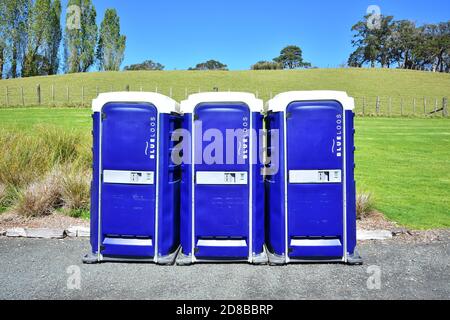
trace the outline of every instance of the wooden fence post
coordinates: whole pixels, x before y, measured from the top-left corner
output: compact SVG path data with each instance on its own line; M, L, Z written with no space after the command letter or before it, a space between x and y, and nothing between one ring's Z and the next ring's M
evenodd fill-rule
M364 117L365 115L366 102L366 98L364 97L363 97L363 104L362 113Z
M435 98L435 103L434 112L436 113L438 109L438 98Z
M70 93L69 86L66 86L66 94L67 104L70 104Z
M185 99L186 99L188 95L188 91L186 87L185 88Z
M376 115L378 116L380 112L380 98L381 97L377 96L376 101Z
M403 116L403 103L404 105L403 96L401 99L401 116Z
M129 92L130 90L130 85L128 84L127 86L126 84L125 91Z
M82 86L81 91L81 106L84 107L84 86Z
M100 96L99 95L99 88L100 87L96 86L96 97Z
M392 114L392 97L389 97L389 116L393 115Z
M172 87L170 87L169 94L169 95L172 99L173 94L173 90Z
M6 86L5 91L6 89L5 95L6 93L5 99L6 97L6 106L9 107L9 93L8 86Z
M413 98L413 115L417 114L416 113L416 98Z
M24 94L24 90L22 86L21 89L21 98L22 106L25 106Z
M424 114L426 114L427 104L427 99L428 98L424 97Z
M51 88L52 102L54 105L55 103L55 93L54 84L52 84Z
M158 86L156 86L155 89L155 93L158 93Z
M41 105L41 88L39 83L37 86L37 91L36 89L37 95L38 106L39 105Z
M448 117L448 98L444 97L443 100L443 115L444 117Z

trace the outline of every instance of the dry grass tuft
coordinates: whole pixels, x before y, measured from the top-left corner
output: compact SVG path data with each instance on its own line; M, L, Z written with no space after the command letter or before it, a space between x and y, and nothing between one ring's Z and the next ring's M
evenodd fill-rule
M7 190L6 186L0 183L0 209L6 207L5 202L6 202L7 194Z
M83 169L78 165L74 165L66 169L62 179L61 190L63 205L65 210L69 212L80 212L84 210L86 211L89 210L90 200L90 185L91 175L88 171Z
M26 217L39 217L52 214L55 208L62 206L61 195L61 172L59 168L56 168L47 175L41 181L37 181L20 191L15 210L19 214Z
M361 219L368 216L373 210L373 206L374 206L372 194L369 192L362 192L357 194L356 203L356 209L357 219Z

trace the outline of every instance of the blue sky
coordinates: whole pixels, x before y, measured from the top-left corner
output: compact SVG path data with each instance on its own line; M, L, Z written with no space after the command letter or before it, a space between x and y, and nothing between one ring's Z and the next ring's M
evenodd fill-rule
M245 70L258 60L270 60L278 55L281 48L289 44L299 45L304 51L304 59L319 67L335 67L346 61L352 51L350 27L364 15L369 5L378 5L381 9L382 14L393 15L397 19L409 19L421 24L450 20L450 1L446 0L340 0L307 1L303 0L116 0L92 0L96 6L99 24L107 8L116 8L121 19L122 33L127 36L127 47L123 66L149 59L159 62L166 66L166 70L185 69L208 59L216 59L226 64L233 70Z

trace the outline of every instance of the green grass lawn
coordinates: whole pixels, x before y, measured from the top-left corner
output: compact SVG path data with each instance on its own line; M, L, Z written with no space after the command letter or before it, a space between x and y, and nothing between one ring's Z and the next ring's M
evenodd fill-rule
M366 97L366 113L374 113L376 97L380 95L381 113L387 113L389 97L392 98L393 113L400 114L400 98L404 98L404 114L411 114L414 108L413 99L416 99L416 114L423 114L424 97L426 100L426 112L433 111L436 102L441 106L443 97L450 97L450 74L391 69L348 69L279 70L273 71L172 71L157 72L151 71L121 72L98 72L4 80L0 80L0 106L4 106L8 102L10 106L22 106L21 87L24 92L24 106L37 105L36 85L41 84L42 106L81 105L82 87L84 87L84 105L88 106L98 92L123 91L128 84L132 90L156 91L169 95L172 87L172 95L177 101L184 99L187 94L203 91L212 91L215 86L220 90L258 92L258 96L265 100L278 93L291 90L344 90L356 98L357 112L362 112L363 97ZM53 101L51 86L54 85L54 99ZM67 99L67 85L69 89L69 99ZM9 99L5 99L7 90Z
M450 227L450 119L373 118L356 118L356 143L357 147L356 158L356 177L358 189L372 192L375 198L375 207L389 218L398 222L403 225L414 228L425 228ZM90 140L91 121L89 109L50 108L26 108L24 109L0 109L0 128L12 129L17 128L29 130L31 135L35 127L51 125L59 127L63 130L79 130L85 133L85 138Z

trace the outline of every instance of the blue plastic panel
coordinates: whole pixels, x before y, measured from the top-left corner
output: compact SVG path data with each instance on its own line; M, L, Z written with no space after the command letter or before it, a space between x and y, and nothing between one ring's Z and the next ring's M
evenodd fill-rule
M157 119L158 115L155 106L147 104L109 103L103 107L102 134L102 170L156 171L156 163ZM154 238L155 222L155 208L156 184L150 185L139 185L102 183L102 197L101 222L102 238L108 235L127 237L145 237ZM120 246L110 246L103 242L104 249L102 253L106 255L127 255L127 251ZM130 255L153 256L153 249L140 246L136 248L130 246Z
M265 180L266 203L265 207L266 225L266 244L271 252L281 256L285 254L285 213L284 206L285 202L284 197L285 178L284 171L284 121L284 113L278 112L276 113L269 113L265 120L268 136L268 155L270 158L270 162L267 166L271 173L270 175L266 175ZM273 147L278 144L278 151Z
M343 114L342 107L338 102L295 102L290 104L287 109L287 173L291 170L343 170ZM309 184L292 183L288 180L288 240L297 237L339 237L342 242L343 230L343 183ZM296 256L295 248L291 248L290 256ZM339 255L342 256L342 250Z
M346 201L347 207L347 251L349 254L353 254L356 246L356 183L354 177L354 170L355 166L354 153L355 152L354 139L355 132L354 125L354 118L355 114L351 111L345 111L346 135L346 187L347 197Z
M171 138L174 131L181 127L182 119L181 115L161 114L159 116L160 135L159 140L159 170L158 174L159 178L159 218L158 231L159 235L158 240L158 255L165 256L171 253L177 249L179 245L180 231L180 196L181 174L181 165L175 165L172 160L172 152L176 144Z
M221 237L248 238L249 226L249 184L245 185L203 185L195 184L195 242L202 238L215 237ZM198 105L195 109L196 125L201 122L203 133L210 129L220 131L225 138L227 129L250 129L250 112L248 106L244 104L204 104ZM226 139L222 139L223 151L222 163L215 163L211 164L201 163L195 165L195 171L242 171L249 172L249 157L245 158L243 144L234 139L234 150L237 150L234 159L235 164L226 164L227 152L225 145ZM195 154L202 154L210 142L195 140ZM249 253L241 249L230 248L229 254L235 251L234 257L246 257ZM199 257L207 256L211 253L203 253L201 248L197 248ZM196 136L200 135L200 131L196 126ZM241 158L242 164L235 163Z

